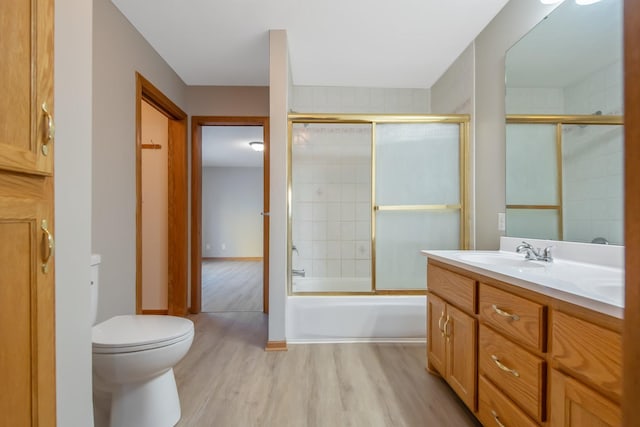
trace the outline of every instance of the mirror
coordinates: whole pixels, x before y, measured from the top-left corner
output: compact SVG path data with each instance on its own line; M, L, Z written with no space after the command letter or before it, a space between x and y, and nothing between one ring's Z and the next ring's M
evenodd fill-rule
M566 0L507 52L505 65L506 85L506 235L511 236L623 245L623 147L622 0L605 0L589 5L578 5L572 0Z

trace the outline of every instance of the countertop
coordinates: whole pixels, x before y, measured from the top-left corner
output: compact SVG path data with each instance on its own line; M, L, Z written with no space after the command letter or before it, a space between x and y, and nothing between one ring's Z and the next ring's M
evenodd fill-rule
M459 267L469 271L518 286L545 295L621 319L624 311L624 269L559 259L552 262L534 261L525 261L523 255L505 251L434 250L422 250L422 254L429 258ZM505 263L492 263L493 259L505 260Z

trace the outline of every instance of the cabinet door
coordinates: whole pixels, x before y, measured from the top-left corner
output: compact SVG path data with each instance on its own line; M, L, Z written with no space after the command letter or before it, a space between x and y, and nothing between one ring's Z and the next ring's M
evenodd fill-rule
M429 370L434 370L440 373L442 376L446 376L445 368L446 344L445 336L441 330L444 324L446 316L446 306L443 300L428 292L427 299L427 366Z
M445 330L447 342L446 373L445 377L452 388L471 410L476 411L477 365L476 361L477 347L477 321L473 318L452 306L447 305L447 320Z
M551 384L551 427L616 427L621 425L621 414L620 407L581 383L552 369Z
M1 196L7 189L6 174L0 174L0 334L3 338L0 348L0 379L4 391L0 395L0 426L55 426L54 301L54 272L51 258L43 270L43 258L50 257L49 237L42 228L42 220L46 220L49 228L52 218L48 200L24 199ZM39 178L43 181L51 178Z
M0 40L0 115L0 170L8 170L40 174L50 174L53 169L53 158L51 149L53 142L53 30L53 0L2 0L0 4L0 27L3 31ZM50 116L43 110L43 103Z

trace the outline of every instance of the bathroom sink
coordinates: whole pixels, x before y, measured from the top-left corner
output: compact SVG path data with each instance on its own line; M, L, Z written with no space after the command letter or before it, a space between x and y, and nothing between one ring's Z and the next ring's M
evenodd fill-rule
M462 254L458 257L461 261L497 266L512 267L520 269L529 269L544 268L545 265L539 262L527 260L524 259L524 256L518 256L502 253L472 253L468 254Z
M616 305L623 306L625 288L622 281L595 279L587 280L582 280L581 284L584 292L589 295L595 297L599 300L601 300L616 304Z

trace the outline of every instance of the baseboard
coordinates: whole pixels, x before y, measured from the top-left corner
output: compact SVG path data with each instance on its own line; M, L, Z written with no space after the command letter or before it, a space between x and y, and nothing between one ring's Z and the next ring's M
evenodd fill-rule
M427 340L423 337L411 338L385 338L369 337L339 338L314 339L309 339L305 338L299 339L290 339L286 342L293 345L302 344L347 344L370 343L379 343L402 344L416 344L425 345Z
M168 313L168 309L143 309L141 312L141 314L146 315L167 315Z
M287 351L287 342L285 341L268 341L266 347L265 346L265 351L269 352L280 351Z
M205 261L262 261L264 257L203 257L202 260Z

